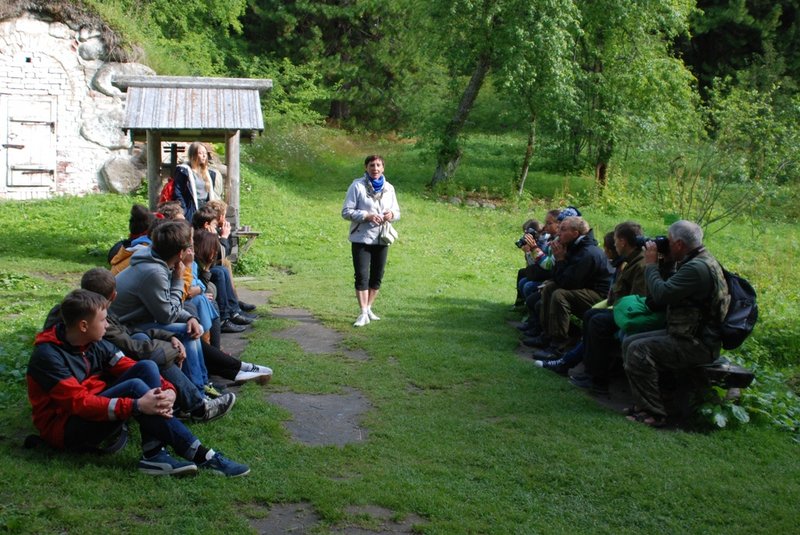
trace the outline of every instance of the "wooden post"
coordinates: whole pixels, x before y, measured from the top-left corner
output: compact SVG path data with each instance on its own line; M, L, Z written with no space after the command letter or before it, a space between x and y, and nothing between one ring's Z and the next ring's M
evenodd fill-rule
M227 168L226 191L226 199L229 206L233 207L234 229L240 228L240 129L226 133L226 162Z
M153 130L147 130L146 134L147 156L147 170L149 210L153 211L156 209L160 193L161 181L160 169L161 167L161 135L159 131Z

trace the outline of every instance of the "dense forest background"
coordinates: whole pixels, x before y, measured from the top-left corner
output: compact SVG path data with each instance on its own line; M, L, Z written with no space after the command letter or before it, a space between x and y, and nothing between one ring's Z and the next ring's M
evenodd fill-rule
M356 131L403 136L422 144L435 159L430 185L448 184L457 171L469 132L512 133L524 141L516 158L512 191L522 195L530 166L557 171L591 173L602 187L615 175L672 179L671 196L676 210L707 224L722 214L703 213L697 206L728 195L724 206L740 212L742 200L761 194L769 202L769 191L797 181L800 113L797 82L799 66L798 0L600 0L586 3L570 0L334 0L186 0L178 5L167 0L82 0L121 36L120 48L164 74L273 78L275 87L264 105L268 121L301 124L324 123ZM715 191L713 200L700 197L700 190Z

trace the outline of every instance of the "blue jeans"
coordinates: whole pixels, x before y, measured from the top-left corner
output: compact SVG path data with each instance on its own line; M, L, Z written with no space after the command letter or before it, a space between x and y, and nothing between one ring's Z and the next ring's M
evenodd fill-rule
M179 408L185 411L191 411L200 407L203 403L205 396L204 392L192 383L190 379L175 364L171 364L160 370L162 376L176 387L177 391L177 397L176 402ZM131 335L131 338L138 340L147 341L150 339L146 333L137 332Z
M215 302L209 300L204 294L200 294L184 302L184 307L191 312L195 313L199 322L205 331L209 331L211 328L213 320L220 317L220 313L217 308Z
M218 305L221 320L224 321L234 316L241 311L238 300L228 271L224 266L217 265L210 268L211 277L211 281L216 286L217 290L216 301Z
M172 446L178 454L189 460L193 458L201 442L177 418L166 418L156 415L140 414L134 417L140 425L143 452L152 452L166 445ZM123 374L108 388L98 395L109 398L132 398L137 399L153 388L160 387L161 379L157 365L151 361L146 360L138 362ZM71 417L65 430L65 443L69 449L78 449L88 445L96 445L120 426L119 422L103 422L91 421L76 417Z
M524 277L518 282L518 289L520 293L523 297L523 299L527 299L533 292L537 291L540 283L528 279Z
M205 385L209 382L208 375L203 356L200 339L191 338L187 333L187 323L181 323L162 324L153 322L136 325L134 329L145 331L152 328L157 328L167 330L176 334L178 339L182 342L186 350L186 358L182 368L183 373L187 376L196 387L202 390Z

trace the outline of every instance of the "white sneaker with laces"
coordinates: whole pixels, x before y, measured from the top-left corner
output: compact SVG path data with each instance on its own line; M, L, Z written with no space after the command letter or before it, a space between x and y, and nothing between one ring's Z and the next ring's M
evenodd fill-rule
M357 327L361 327L366 325L370 323L370 319L369 315L365 312L364 312L359 315L357 319L352 326Z
M237 383L242 383L250 380L254 380L263 385L268 383L272 376L272 371L269 367L256 365L257 364L243 363L242 368L237 374L234 380Z
M369 320L374 321L380 320L381 318L375 314L374 314L370 308L369 310L368 308L367 313Z

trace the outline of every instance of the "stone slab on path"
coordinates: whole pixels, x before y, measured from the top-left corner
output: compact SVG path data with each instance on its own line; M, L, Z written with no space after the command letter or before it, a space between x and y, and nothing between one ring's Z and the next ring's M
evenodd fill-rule
M286 329L272 333L274 337L296 341L306 353L319 354L341 354L359 361L369 360L369 355L362 350L352 350L342 346L344 338L339 332L326 327L310 313L302 309L288 308L276 308L271 310L272 315L281 318L291 320L297 324Z
M293 419L283 423L295 440L307 445L318 446L330 445L341 446L352 443L361 443L367 439L368 431L361 426L361 417L372 407L361 393L349 388L346 394L334 394L320 395L316 394L274 393L267 396L267 400L283 407L292 413Z

